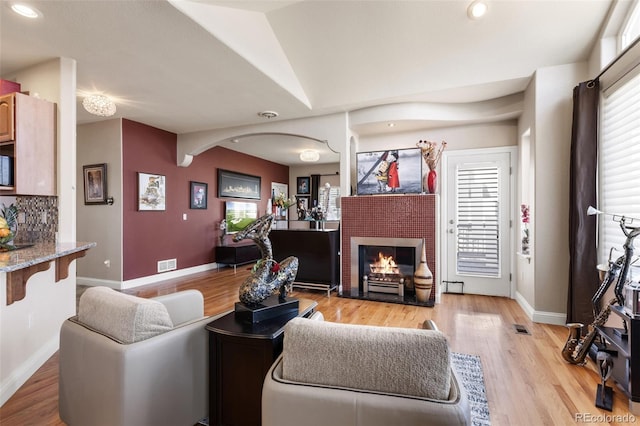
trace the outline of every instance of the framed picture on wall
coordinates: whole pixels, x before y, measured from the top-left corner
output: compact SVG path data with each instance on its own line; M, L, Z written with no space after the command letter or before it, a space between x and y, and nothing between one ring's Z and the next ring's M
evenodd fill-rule
M422 193L422 156L419 148L402 149L356 153L357 171L357 195L388 194Z
M257 199L261 199L261 177L219 169L218 170L218 197Z
M208 187L207 183L198 182L190 181L190 209L207 209Z
M297 194L306 195L310 194L310 177L297 177Z
M101 164L96 164L83 166L84 186L84 205L101 204L107 204L107 166L105 162Z
M138 211L164 211L166 207L165 193L166 189L165 183L166 179L164 175L138 172Z

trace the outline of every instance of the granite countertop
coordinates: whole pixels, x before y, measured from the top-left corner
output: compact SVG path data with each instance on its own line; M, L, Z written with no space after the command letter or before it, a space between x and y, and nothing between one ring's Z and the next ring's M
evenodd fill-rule
M0 272L9 272L25 268L40 263L46 262L74 253L86 250L96 246L96 242L60 242L56 243L35 243L33 246L12 251L0 252Z

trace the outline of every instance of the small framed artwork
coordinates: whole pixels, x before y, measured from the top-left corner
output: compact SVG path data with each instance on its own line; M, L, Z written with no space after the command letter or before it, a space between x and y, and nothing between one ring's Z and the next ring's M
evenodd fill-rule
M310 196L302 196L296 195L297 209L300 210L309 210L309 204Z
M306 195L306 194L310 194L310 177L297 177L297 194Z
M419 148L403 149L356 153L357 175L357 195L391 194L396 193L403 194L422 193L422 156Z
M105 162L101 164L96 164L83 166L84 186L84 205L103 204L107 204L107 166Z
M218 197L240 198L251 199L261 199L261 177L219 169L218 170Z
M208 184L206 183L191 181L190 184L190 209L207 209L208 188Z
M143 173L138 171L138 211L163 211L166 209L165 190L166 190L165 183L166 179L164 175Z

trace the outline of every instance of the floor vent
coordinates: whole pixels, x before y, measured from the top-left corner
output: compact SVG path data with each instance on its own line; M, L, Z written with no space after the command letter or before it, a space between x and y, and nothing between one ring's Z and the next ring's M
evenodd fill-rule
M516 332L516 333L530 335L530 333L526 328L526 327L520 324L514 324L514 328Z
M160 273L169 271L177 269L177 259L170 259L166 260L158 261L157 266L157 272Z

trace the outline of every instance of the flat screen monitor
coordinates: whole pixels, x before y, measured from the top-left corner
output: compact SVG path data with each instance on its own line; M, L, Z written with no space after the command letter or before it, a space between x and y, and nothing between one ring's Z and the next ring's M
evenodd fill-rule
M258 218L258 207L257 203L233 201L225 201L225 218L227 225L227 233L235 233L243 230Z

